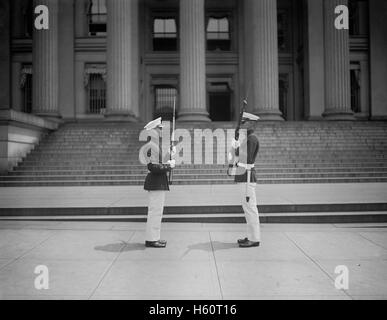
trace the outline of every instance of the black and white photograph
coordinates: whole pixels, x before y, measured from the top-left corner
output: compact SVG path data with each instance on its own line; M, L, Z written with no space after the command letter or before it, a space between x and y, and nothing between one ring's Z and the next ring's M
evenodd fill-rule
M242 313L237 301L266 300L387 300L387 0L0 0L0 300L106 300L149 301L142 311L146 320L158 315L168 319L206 316L225 319Z

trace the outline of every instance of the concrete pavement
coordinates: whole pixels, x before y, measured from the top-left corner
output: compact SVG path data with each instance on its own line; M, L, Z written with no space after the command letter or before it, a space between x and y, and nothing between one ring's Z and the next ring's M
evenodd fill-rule
M85 207L147 207L147 195L142 186L103 186L59 187L48 186L50 187L0 187L0 208L40 208ZM327 184L258 184L256 192L259 205L283 205L306 204L334 204L357 203L387 203L387 183L331 183ZM229 185L183 185L171 186L171 190L166 199L166 206L191 206L225 206L240 205L239 195L234 184Z
M263 241L260 248L241 249L235 244L236 239L244 235L245 224L163 223L162 237L169 241L166 249L144 248L144 223L116 222L0 221L0 299L205 299L387 299L387 224L322 224L314 225L262 224ZM349 273L349 290L335 289L335 268L339 265L347 266ZM34 272L38 265L47 266L49 273L49 290L37 290L34 285L37 276Z

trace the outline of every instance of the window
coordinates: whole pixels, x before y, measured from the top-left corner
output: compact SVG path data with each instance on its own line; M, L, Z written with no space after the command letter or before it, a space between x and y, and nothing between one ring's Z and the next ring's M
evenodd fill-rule
M206 31L207 41L207 50L212 51L220 50L221 51L231 51L231 41L230 24L230 20L228 16L215 16L211 15L208 19Z
M361 112L361 93L360 72L360 65L358 64L351 64L350 76L351 96L351 108L354 113L358 113Z
M94 36L102 36L106 35L106 27L107 15L106 0L90 0L89 5L87 16L88 16L89 35Z
M289 76L287 73L283 74L281 73L279 76L279 108L285 120L287 120L288 114L288 94L289 80Z
M27 37L32 37L33 23L33 0L30 0L26 2L25 5L22 10L23 14L24 28L24 35Z
M155 86L155 117L159 117L162 116L163 120L172 121L173 117L174 103L177 111L177 90L175 87L166 85Z
M177 51L177 28L176 19L173 17L154 17L153 20L153 51Z
M32 113L32 66L30 65L24 65L22 68L21 75L20 84L22 91L22 110L20 111L27 113Z
M368 0L349 0L349 21L350 25L349 32L351 36L364 36L368 35Z
M84 77L84 84L88 91L88 114L103 114L106 110L106 66L102 65L90 65L86 67Z
M285 10L283 9L278 11L277 17L278 33L278 50L281 52L287 52L291 51L291 25L289 19L290 21L290 14L289 10Z

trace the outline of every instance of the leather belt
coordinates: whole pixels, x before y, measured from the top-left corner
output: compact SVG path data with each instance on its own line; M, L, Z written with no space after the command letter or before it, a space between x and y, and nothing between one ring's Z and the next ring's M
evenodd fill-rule
M250 164L238 163L237 165L240 167L247 169L245 170L250 170L254 168L255 165L254 164Z

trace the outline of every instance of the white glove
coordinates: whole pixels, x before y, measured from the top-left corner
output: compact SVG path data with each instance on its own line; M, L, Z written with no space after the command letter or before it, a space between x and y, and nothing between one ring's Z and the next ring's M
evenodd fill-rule
M168 160L167 162L170 166L171 168L175 168L176 165L176 161L174 160Z
M233 139L231 143L232 148L235 149L239 148L241 144L240 143L238 139L238 141L234 139Z

